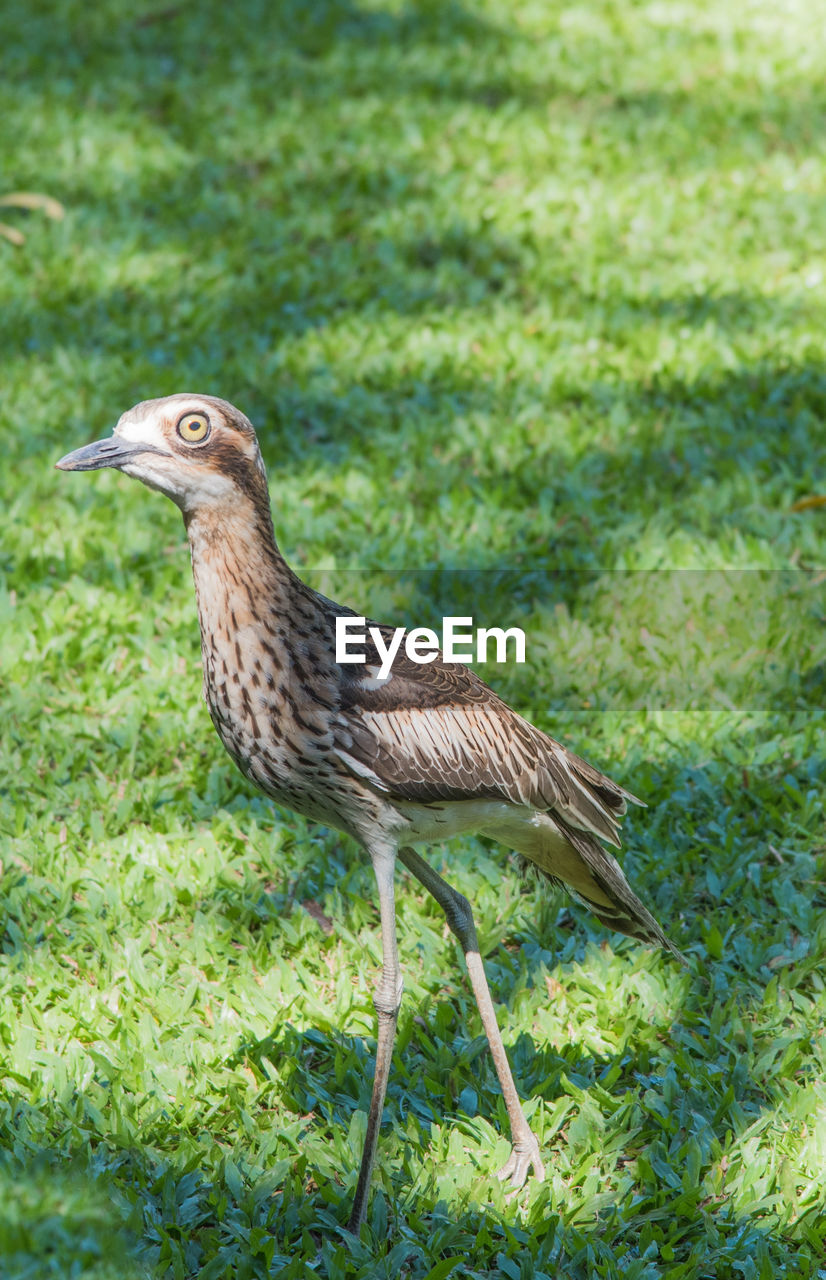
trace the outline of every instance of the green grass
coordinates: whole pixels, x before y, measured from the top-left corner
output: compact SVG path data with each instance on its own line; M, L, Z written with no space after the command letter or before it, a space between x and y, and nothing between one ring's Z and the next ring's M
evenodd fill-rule
M333 2L151 5L6 4L0 16L5 191L41 190L66 206L63 221L5 206L23 246L1 239L2 443L0 859L0 1274L4 1277L479 1277L768 1278L826 1276L825 894L826 517L791 504L826 487L826 92L826 24L812 3L451 3ZM53 460L109 429L134 400L187 388L229 397L258 423L282 547L313 583L381 617L432 624L451 611L528 630L528 663L483 672L523 712L616 775L649 803L626 823L628 874L691 959L691 971L604 931L581 910L522 881L502 850L468 839L430 853L472 901L507 1044L549 1175L509 1203L491 1174L505 1158L505 1114L455 949L437 909L404 879L398 908L406 992L368 1223L359 1242L343 1235L369 1099L379 929L371 872L352 845L254 796L222 752L199 697L197 626L180 519L172 505L118 475L61 476Z

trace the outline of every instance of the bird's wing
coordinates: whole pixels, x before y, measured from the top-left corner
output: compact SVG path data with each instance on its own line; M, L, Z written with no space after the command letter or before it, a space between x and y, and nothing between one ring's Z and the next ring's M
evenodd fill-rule
M342 762L355 774L390 797L417 802L494 798L559 814L568 825L619 845L618 821L635 797L517 714L468 668L441 659L425 664L413 662L401 650L393 662L391 675L383 681L378 678L380 658L368 639L366 665L341 666L341 700L335 747Z

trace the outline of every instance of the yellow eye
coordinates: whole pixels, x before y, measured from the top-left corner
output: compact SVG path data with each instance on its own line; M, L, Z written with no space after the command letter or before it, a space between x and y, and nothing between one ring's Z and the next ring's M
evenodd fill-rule
M198 412L184 414L177 424L177 432L181 439L187 443L202 443L210 433L210 423L206 414Z

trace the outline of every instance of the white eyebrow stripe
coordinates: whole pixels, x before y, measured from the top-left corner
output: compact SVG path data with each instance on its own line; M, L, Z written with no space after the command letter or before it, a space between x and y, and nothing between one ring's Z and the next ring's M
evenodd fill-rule
M121 420L115 428L114 435L132 443L150 444L168 452L169 448L168 442L155 419L150 418L139 421L125 421Z

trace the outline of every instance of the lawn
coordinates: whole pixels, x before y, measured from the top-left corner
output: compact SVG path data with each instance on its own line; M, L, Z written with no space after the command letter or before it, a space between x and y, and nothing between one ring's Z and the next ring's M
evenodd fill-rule
M0 213L22 244L0 237L2 361L0 615L0 1273L4 1280L297 1277L691 1280L826 1277L826 829L826 509L794 505L826 490L826 8L810 0L657 2L240 0L235 5L11 0L0 13L3 192L36 191L59 201L66 216L8 205ZM438 626L444 613L526 629L527 663L478 668L520 711L624 782L649 806L628 816L623 860L633 884L690 959L690 968L605 930L567 898L541 892L495 845L464 838L430 854L471 901L514 1073L545 1154L549 1177L508 1202L493 1173L507 1155L505 1111L456 947L436 906L399 872L399 929L406 990L368 1221L358 1242L343 1233L369 1101L380 927L370 867L352 844L255 795L223 753L201 700L196 614L181 519L171 504L118 474L60 475L51 464L66 451L102 436L134 401L187 388L230 398L258 424L281 547L312 584L386 621Z

